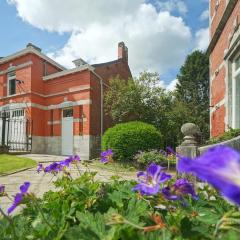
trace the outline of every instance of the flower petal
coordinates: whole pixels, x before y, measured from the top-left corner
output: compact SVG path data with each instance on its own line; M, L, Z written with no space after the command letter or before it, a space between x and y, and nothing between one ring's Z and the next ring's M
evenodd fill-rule
M20 186L20 191L23 195L24 194L27 192L30 185L30 182L24 182L24 184Z

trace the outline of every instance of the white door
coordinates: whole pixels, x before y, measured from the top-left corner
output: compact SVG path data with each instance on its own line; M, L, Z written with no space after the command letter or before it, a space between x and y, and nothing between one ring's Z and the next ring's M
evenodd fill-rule
M72 155L73 153L73 109L63 109L62 118L62 155Z

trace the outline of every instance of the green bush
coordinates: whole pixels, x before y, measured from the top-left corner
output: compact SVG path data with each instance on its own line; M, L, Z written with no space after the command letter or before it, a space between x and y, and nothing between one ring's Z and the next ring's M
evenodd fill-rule
M118 124L111 128L110 128L104 133L102 141L102 146L103 150L112 149L114 153L114 159L122 161L127 161L132 160L135 154L139 151L143 151L153 149L160 149L162 146L162 136L160 132L153 126L149 124L144 123L135 121L136 122L130 122L126 123Z
M176 164L176 158L175 156L171 154L167 155L167 152L165 156L162 151L154 150L150 150L152 151L141 151L136 154L134 158L136 160L138 167L142 168L147 166L153 162L159 165L164 166L175 166Z

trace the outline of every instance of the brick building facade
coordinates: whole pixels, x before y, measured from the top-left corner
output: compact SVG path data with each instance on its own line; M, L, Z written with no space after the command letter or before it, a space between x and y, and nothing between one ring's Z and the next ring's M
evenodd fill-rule
M210 0L210 43L207 51L210 56L210 117L211 137L215 137L223 134L223 133L231 128L240 128L240 0Z
M79 154L82 159L90 159L96 155L100 148L100 143L101 135L109 125L109 120L104 114L103 107L103 96L104 92L108 86L109 79L117 75L124 79L131 77L131 73L128 64L128 49L122 41L118 46L118 59L114 61L100 64L90 65L81 59L73 61L76 67L72 69L66 69L42 53L40 49L32 44L28 44L26 48L16 53L9 56L0 58L0 111L10 118L17 119L31 119L31 133L23 127L18 124L17 128L23 128L20 132L23 136L31 134L32 153L60 154L64 155ZM12 141L15 140L12 133Z

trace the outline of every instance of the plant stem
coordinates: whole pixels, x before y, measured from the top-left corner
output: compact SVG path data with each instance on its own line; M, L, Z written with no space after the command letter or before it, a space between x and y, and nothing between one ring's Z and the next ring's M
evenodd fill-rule
M49 226L52 231L54 231L54 230L53 226L49 223L45 217L43 212L41 208L37 202L38 201L34 201L36 200L32 198L33 201L32 201L34 204L36 208L40 213L42 217L42 218L47 225Z
M18 240L15 229L14 223L12 219L4 213L2 209L0 207L0 212L3 216L5 218L8 220L12 229L14 237L14 239Z
M79 168L78 163L75 164L79 174L79 176L81 176L81 172Z
M125 219L124 218L123 223L125 223L134 227L141 230L144 230L144 227L139 226Z

